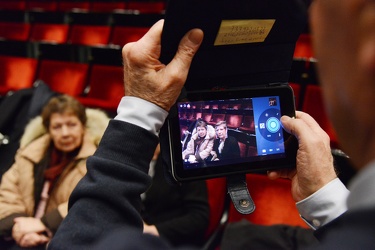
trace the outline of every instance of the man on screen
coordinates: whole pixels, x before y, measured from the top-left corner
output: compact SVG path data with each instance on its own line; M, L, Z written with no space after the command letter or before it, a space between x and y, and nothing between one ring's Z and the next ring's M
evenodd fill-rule
M212 159L211 158L212 161L216 160L231 159L236 159L240 157L240 150L237 139L231 136L228 136L227 131L228 133L227 125L225 121L219 121L215 126L215 128L217 139L215 139L213 147L213 151L211 151Z

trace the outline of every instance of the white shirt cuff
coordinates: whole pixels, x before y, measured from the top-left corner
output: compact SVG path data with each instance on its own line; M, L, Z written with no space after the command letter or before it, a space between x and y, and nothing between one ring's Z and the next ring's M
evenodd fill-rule
M161 128L165 121L168 115L167 111L156 105L143 99L131 96L124 96L121 100L117 110L117 116L113 119L123 121L134 124L147 130L158 136Z
M350 193L343 183L337 178L336 178L323 187L313 194L303 200L296 203L298 209L302 218L311 228L316 229L328 223L347 211L347 206L346 202L349 194Z

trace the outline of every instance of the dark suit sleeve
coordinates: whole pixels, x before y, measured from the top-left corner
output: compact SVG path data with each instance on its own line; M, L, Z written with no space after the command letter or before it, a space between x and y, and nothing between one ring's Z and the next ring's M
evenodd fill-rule
M225 140L224 147L222 153L221 159L232 159L239 158L240 156L240 150L237 139L231 136L230 136Z
M161 156L156 163L151 187L147 190L143 204L144 205L142 213L144 221L148 224L155 225L161 237L165 239L174 246L193 245L201 245L204 239L205 232L207 228L209 219L209 208L206 181L200 181L185 182L178 185L172 185L166 181L164 173L165 167Z
M203 243L205 232L208 226L209 218L209 211L206 182L202 181L183 183L180 188L181 200L180 209L182 210L179 216L171 216L169 219L155 224L161 236L165 238L174 245L184 245L191 244L199 246ZM176 202L177 207L178 202Z
M375 219L374 215L375 211L373 207L365 210L359 210L345 213L334 220L315 231L314 235L319 239L319 247L315 249L374 249L375 243Z
M151 181L147 173L151 159L158 142L157 136L137 126L121 121L111 120L105 132L98 148L94 155L87 160L87 173L72 193L69 202L69 211L49 245L49 249L94 249L91 243L95 245L114 231L123 230L125 235L127 231L142 234L143 223L140 214L140 194L146 191ZM121 245L123 237L111 242L113 246Z

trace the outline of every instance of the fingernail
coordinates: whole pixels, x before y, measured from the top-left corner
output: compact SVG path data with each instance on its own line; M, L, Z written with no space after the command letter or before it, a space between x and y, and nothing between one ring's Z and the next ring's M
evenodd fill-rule
M290 121L288 120L293 119L288 116L285 115L281 117L280 120L282 123L285 122Z
M201 31L197 29L193 30L195 31L191 31L188 37L191 42L196 45L199 45L202 41L203 40L202 31Z

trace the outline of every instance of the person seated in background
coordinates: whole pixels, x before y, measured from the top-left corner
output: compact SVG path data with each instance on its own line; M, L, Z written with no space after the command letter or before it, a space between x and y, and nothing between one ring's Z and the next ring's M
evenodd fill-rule
M212 157L212 161L216 160L231 159L235 159L240 157L240 150L237 139L231 136L228 136L228 132L227 125L225 121L220 121L215 125L215 129L217 137L214 142L213 149L211 152Z
M159 158L160 150L160 144L156 149L152 160L150 166L149 174L152 178L152 182L151 186L142 196L142 207L141 214L144 221L144 233L149 233L165 239L172 245L178 247L186 245L193 245L198 247L202 245L204 241L205 232L208 226L209 218L209 210L207 188L205 181L195 181L184 183L180 185L172 185L166 181L164 174L163 164L161 155Z
M75 98L65 95L60 95L50 99L43 109L41 115L35 118L29 122L21 139L20 148L17 152L14 163L8 171L3 175L0 187L0 232L1 236L0 245L7 249L25 248L34 247L38 249L44 249L63 219L67 215L68 199L73 189L86 172L86 159L95 152L109 119L105 113L98 110L87 110Z
M202 120L198 120L196 123L195 129L193 130L191 138L188 143L186 149L182 153L182 158L187 161L191 163L200 162L204 161L208 157L209 157L213 147L215 136L215 131L213 127Z

